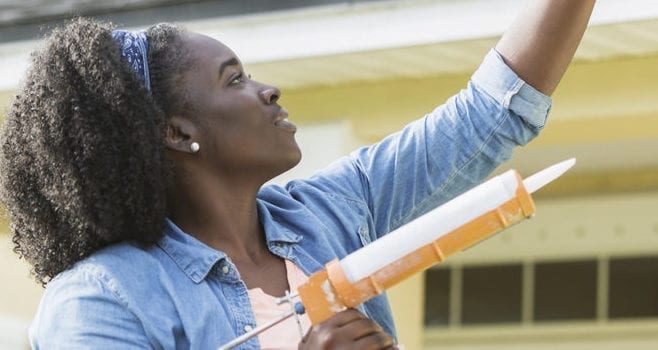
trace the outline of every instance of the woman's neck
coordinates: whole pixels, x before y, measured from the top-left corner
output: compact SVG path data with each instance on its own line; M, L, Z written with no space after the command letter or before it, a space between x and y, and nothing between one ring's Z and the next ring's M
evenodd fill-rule
M264 232L259 220L256 197L259 186L247 184L238 184L234 182L229 185L216 179L195 177L191 182L189 176L185 176L185 181L176 181L168 195L168 216L183 230L209 246L222 251L235 259L256 259L267 251Z

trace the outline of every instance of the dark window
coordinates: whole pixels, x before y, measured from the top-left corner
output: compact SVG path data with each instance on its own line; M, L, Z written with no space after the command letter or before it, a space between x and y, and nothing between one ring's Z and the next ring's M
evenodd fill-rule
M545 263L535 263L534 304L534 320L552 320L596 319L597 261L575 261L573 262Z
M424 318L425 325L432 326L447 326L449 322L450 296L450 269L444 268L438 269L431 269L426 272L425 277L425 314Z
M522 268L520 264L509 265L478 267L467 267L463 268L462 309L462 323L466 325L471 324L515 322L521 322L521 312Z
M654 317L658 316L658 257L639 257L637 258L619 258L610 260L609 313L609 318L623 318Z

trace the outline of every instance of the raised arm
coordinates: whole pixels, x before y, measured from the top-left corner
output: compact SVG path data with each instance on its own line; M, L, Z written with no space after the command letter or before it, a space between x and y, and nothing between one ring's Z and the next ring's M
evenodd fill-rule
M594 4L594 0L526 0L527 7L499 42L495 52L490 51L465 88L426 116L371 147L360 149L341 161L334 163L306 182L335 198L342 198L355 208L343 212L364 213L367 217L353 218L352 222L362 222L369 239L374 240L453 198L480 183L498 166L510 158L515 147L526 144L536 136L544 126L551 106L550 95L563 75L582 37Z
M572 58L585 30L593 8L595 0L532 0L527 2L527 6L497 44L496 49L503 57L507 64L524 80L538 90L547 95L552 94L567 68Z

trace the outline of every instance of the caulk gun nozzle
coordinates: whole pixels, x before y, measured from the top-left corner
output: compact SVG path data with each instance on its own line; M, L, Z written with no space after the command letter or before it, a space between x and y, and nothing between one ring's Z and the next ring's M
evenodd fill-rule
M557 178L563 174L573 166L576 162L576 158L572 158L567 160L553 165L523 180L524 185L528 193L532 193L536 191Z

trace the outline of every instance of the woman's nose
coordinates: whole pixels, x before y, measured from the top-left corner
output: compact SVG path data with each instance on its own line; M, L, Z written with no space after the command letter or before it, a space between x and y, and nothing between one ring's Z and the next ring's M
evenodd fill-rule
M266 104L272 104L276 102L279 98L281 94L280 90L277 88L272 86L268 86L261 90L260 95L263 100Z

